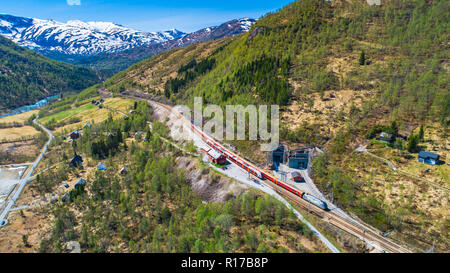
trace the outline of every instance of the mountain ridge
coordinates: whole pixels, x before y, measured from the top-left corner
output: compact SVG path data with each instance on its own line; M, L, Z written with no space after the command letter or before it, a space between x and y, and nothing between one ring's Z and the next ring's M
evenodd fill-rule
M183 35L182 37L161 43L132 48L121 52L111 53L105 53L90 57L81 59L74 61L74 64L84 65L99 70L107 69L113 72L117 72L125 69L134 64L158 54L162 52L176 48L188 46L197 43L205 42L213 40L220 39L225 37L238 35L249 31L256 22L256 19L246 18L241 18L228 21L218 26L207 27L191 33Z
M117 52L143 45L159 43L178 38L186 34L178 30L174 29L158 32L148 32L140 31L110 22L98 21L85 22L80 20L70 20L64 23L53 20L45 20L33 18L20 17L6 14L0 14L0 34L10 39L20 45L46 55L56 52L62 54L71 55L90 56L99 54L105 52Z
M52 59L78 65L88 66L100 72L103 78L110 76L119 71L123 70L136 63L164 51L193 44L236 35L249 31L257 20L250 18L243 18L231 20L216 26L210 26L191 33L185 33L176 29L159 32L148 32L134 30L112 22L96 21L85 22L80 20L70 20L64 23L53 20L46 20L16 16L7 14L0 14L0 34L19 45L37 52Z
M94 71L88 68L76 66L47 58L38 53L20 46L0 35L0 111L33 103L50 95L58 94L64 92L72 92L79 91L99 82L99 79Z

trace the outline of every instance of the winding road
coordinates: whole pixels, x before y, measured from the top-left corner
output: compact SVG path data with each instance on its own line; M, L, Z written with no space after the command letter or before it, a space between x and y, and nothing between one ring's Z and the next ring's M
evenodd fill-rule
M48 142L44 146L40 154L34 162L29 170L24 177L22 177L20 181L16 191L5 201L6 205L2 209L0 216L0 226L6 225L7 221L7 216L13 206L19 197L25 186L31 181L30 178L36 168L42 159L47 150L49 145L54 137L50 130L49 130L42 125L37 122L38 116L32 122L37 125L48 134L49 138Z

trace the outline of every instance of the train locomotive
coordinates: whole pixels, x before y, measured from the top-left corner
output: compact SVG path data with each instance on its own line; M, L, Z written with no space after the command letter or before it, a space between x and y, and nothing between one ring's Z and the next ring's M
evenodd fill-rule
M307 193L304 193L302 196L302 198L310 203L311 203L322 209L327 211L329 210L327 204L323 201L315 197L314 196Z

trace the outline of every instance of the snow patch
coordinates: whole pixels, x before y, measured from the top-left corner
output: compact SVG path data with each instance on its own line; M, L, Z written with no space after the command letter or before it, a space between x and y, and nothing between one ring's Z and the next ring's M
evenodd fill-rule
M173 29L168 31L147 33L129 28L110 22L96 21L90 22L86 22L79 20L71 20L65 23L58 22L53 20L45 20L34 18L26 18L7 15L0 15L0 33L22 46L32 49L58 51L65 54L95 55L105 52L117 52L143 45L148 45L167 41L179 38L186 33Z

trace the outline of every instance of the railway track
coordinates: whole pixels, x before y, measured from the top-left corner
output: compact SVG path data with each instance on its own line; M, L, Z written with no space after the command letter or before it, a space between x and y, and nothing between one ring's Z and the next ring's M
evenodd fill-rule
M347 219L332 212L322 210L288 191L280 187L273 189L284 197L291 201L300 207L330 223L344 231L362 240L378 246L381 249L391 253L410 253L410 250L400 245L385 237L378 231L372 227L366 225L355 221L350 221Z
M325 211L318 207L317 207L303 199L280 186L273 183L267 183L263 180L260 181L273 189L282 196L303 208L342 230L374 246L383 251L393 253L408 253L412 251L383 236L378 230L364 223L361 223L357 221L351 221L330 211ZM146 97L143 93L141 96L125 95L131 99L145 100L151 104L155 104L167 110L181 119L185 120L187 125L192 125L191 121L186 119L183 115L175 111L169 106L155 101L151 98ZM228 153L236 157L240 158L243 162L247 162L251 166L261 172L265 172L248 161L237 155L228 149L225 148Z

